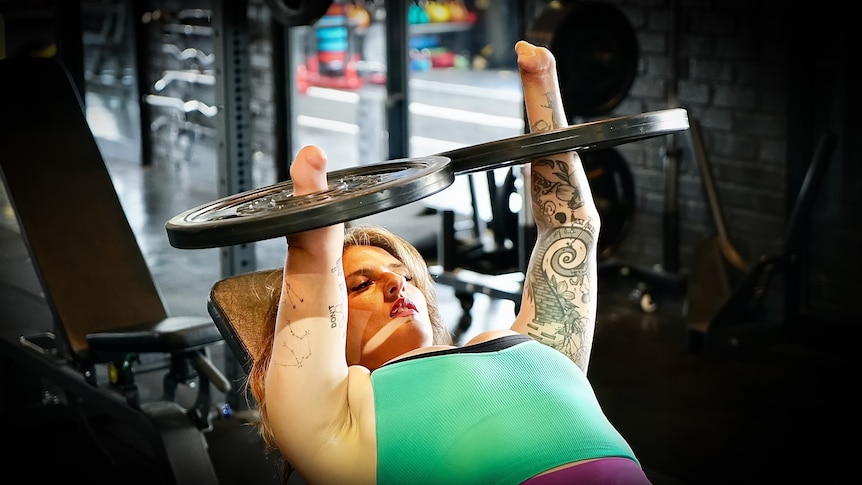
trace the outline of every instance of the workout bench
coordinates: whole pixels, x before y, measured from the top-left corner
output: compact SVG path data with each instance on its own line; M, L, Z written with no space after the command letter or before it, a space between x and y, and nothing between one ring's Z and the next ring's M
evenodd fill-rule
M210 384L227 393L231 384L208 358L209 347L224 340L209 316L168 316L85 117L82 100L65 68L54 58L21 58L0 60L0 169L26 250L20 251L21 265L30 257L42 294L35 290L32 298L18 298L10 291L3 295L2 337L3 363L16 365L15 369L57 385L68 398L69 403L112 416L119 422L124 438L155 462L161 483L217 484L218 480L209 457L204 433L210 429ZM152 372L163 372L161 399L144 398L136 378ZM177 402L175 394L178 384L197 384L196 403L187 410Z
M246 373L250 373L255 357L259 356L265 343L263 329L269 312L274 309L280 294L283 277L283 268L274 268L233 275L218 281L212 286L208 299L208 310L217 327L224 336L226 344Z

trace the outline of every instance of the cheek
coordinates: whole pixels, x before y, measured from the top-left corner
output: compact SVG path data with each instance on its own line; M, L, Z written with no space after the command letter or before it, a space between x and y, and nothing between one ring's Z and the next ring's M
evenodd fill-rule
M427 302L423 293L416 287L412 287L408 292L408 296L414 303L417 307L421 315L428 316L428 311Z
M358 309L350 306L348 313L348 318L346 344L346 354L349 365L358 363L361 356L361 351L363 344L363 336L368 326L369 318L369 312Z
M348 307L349 315L355 312L363 312L367 313L372 311L377 305L378 307L381 299L372 292L367 291L362 293L348 296Z

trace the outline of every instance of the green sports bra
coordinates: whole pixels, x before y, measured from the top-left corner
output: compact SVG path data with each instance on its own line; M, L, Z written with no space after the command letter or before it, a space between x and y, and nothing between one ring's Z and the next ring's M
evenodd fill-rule
M605 416L585 375L574 363L561 353L526 336L518 335L503 337L475 345L424 354L391 363L372 372L377 434L377 484L516 484L556 466L586 459L608 457L626 457L637 461L631 448Z

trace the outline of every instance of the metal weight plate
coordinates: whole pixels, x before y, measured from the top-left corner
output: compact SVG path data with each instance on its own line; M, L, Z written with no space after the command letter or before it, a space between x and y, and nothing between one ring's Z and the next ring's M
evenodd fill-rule
M332 3L332 0L266 0L266 4L269 6L272 16L280 23L288 27L312 25L324 15Z
M613 256L632 226L636 206L635 182L628 163L619 151L613 148L595 150L581 154L581 160L590 185L592 195L601 219L601 226L598 240L599 260L606 259Z
M360 218L404 205L434 194L450 186L455 179L448 159L439 155L419 158L401 159L335 171L328 173L328 190L302 196L293 195L293 181L287 181L219 199L184 212L170 219L165 225L171 246L183 249L196 249L227 246L269 239Z
M417 201L447 188L458 175L511 166L537 158L567 151L591 151L686 130L689 126L686 109L677 108L590 122L550 131L524 135L458 149L422 158L407 158L330 172L328 190L305 196L294 196L292 182L288 181L226 197L184 212L169 220L166 227L171 245L183 249L192 249L228 246L279 237L371 215Z
M606 2L577 0L565 2L550 2L527 29L526 40L549 48L557 60L557 68L563 105L568 116L594 117L606 114L618 106L627 95L636 76L639 57L639 50L636 32L623 11L617 6Z
M684 108L674 108L633 115L628 115L579 124L555 130L519 136L453 150L438 154L451 159L454 173L458 175L484 171L523 163L535 158L568 151L576 151L580 152L613 147L618 145L686 130L690 127L687 112Z

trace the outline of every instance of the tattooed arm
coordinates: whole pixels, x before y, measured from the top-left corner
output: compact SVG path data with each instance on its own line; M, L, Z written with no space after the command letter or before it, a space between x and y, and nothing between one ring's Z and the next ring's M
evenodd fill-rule
M367 370L359 367L348 368L345 358L347 297L342 264L343 224L336 225L290 235L271 357L265 380L265 412L279 449L309 483L353 483L372 482L375 475L376 449L371 408L370 378ZM327 188L325 155L315 147L304 147L290 168L297 196Z
M597 294L597 243L600 221L578 153L568 152L532 161L527 172L533 212L537 230L537 240L527 268L520 312L511 328L563 352L586 372L594 334ZM558 129L567 125L559 89L555 61L549 50L520 41L516 46L530 130L536 132Z

